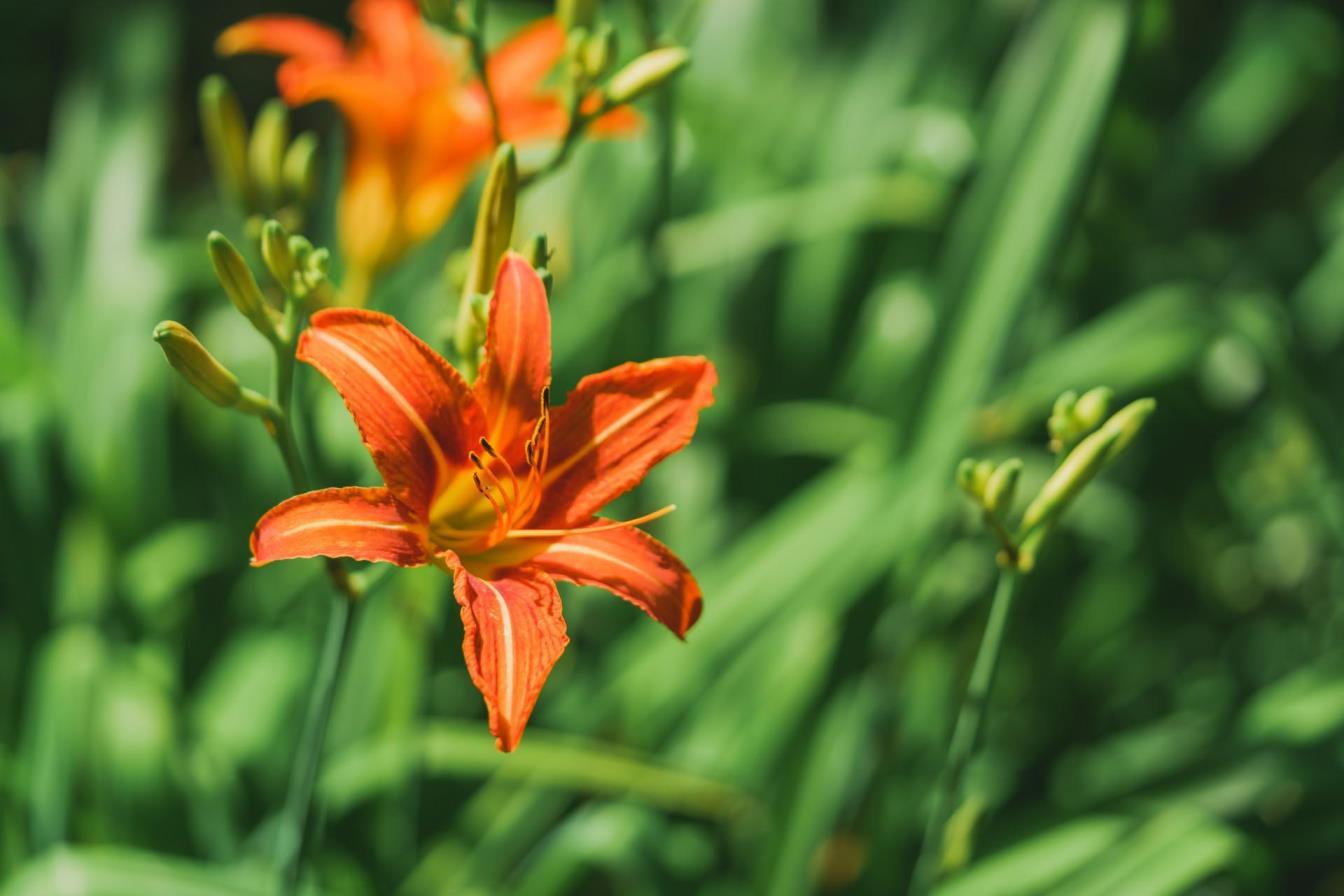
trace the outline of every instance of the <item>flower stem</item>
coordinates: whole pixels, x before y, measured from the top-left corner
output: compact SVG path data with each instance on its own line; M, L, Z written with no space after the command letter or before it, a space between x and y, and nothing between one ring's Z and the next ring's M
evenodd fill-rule
M473 64L478 74L489 112L493 141L497 147L504 142L501 121L496 97L489 79L487 53L479 22L467 35Z
M1002 568L980 645L956 722L945 762L935 787L934 796L911 886L911 894L929 893L940 875L946 826L955 800L959 797L964 771L978 744L981 727L993 687L1001 647L1013 601L1021 576L1014 568Z
M308 706L297 757L293 768L277 841L277 859L282 871L282 894L296 893L311 808L312 797L338 682L350 641L351 623L355 602L339 594L333 596L324 641Z
M326 573L335 591L296 758L292 770L276 843L276 859L281 871L281 892L288 895L296 892L302 858L307 839L313 792L340 673L348 649L351 618L361 593L338 559L326 558ZM287 296L282 337L276 343L271 411L264 417L266 426L282 456L294 490L299 493L309 488L309 480L298 446L293 425L292 400L296 345L302 312L293 296Z

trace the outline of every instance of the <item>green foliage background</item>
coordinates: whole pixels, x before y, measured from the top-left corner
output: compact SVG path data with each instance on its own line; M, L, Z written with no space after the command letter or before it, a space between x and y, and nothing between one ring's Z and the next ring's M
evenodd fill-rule
M662 465L624 509L682 508L655 528L699 573L707 609L685 645L601 592L565 591L572 644L553 674L519 752L496 755L461 659L458 613L440 573L399 571L376 579L341 687L320 790L325 830L310 886L331 893L890 893L904 886L993 584L993 547L952 485L962 454L1025 457L1027 495L1049 470L1043 423L1056 393L1108 383L1124 398L1154 393L1160 409L1123 462L1087 491L1024 584L951 858L966 865L944 893L1332 893L1344 890L1344 618L1344 423L1339 412L1344 307L1344 14L1327 2L1125 0L668 0L659 15L696 60L675 90L675 155L664 194L656 138L583 147L563 174L527 194L519 234L545 229L556 247L557 392L585 373L625 360L685 352L712 356L723 380L694 445ZM0 893L225 894L270 892L270 845L321 632L326 588L315 561L248 570L247 533L259 514L290 493L278 458L255 421L213 408L179 383L148 336L163 317L185 320L247 383L265 384L268 352L215 288L202 243L209 228L241 231L210 185L192 103L200 76L225 71L253 111L273 91L271 62L212 58L212 36L263 3L101 3L66 0L7 10L0 57ZM445 257L469 239L472 195L444 231L381 284L376 302L440 343L454 308L441 275ZM371 481L374 473L334 392L305 369L305 444L324 485ZM323 134L327 187L314 238L327 240L341 145L338 119L321 107L298 116ZM494 38L545 7L492 3ZM639 42L628 4L607 0L628 57ZM343 23L342 2L264 4Z

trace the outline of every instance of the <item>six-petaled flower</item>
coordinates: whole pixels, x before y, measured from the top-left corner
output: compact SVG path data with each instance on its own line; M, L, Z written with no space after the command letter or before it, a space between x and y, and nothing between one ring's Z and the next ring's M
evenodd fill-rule
M290 498L260 518L252 537L254 563L320 555L414 566L432 563L451 573L465 629L464 652L469 674L484 696L499 748L511 751L519 740L542 685L568 640L554 579L600 586L635 604L681 637L701 614L701 592L687 568L665 546L635 527L643 519L615 523L595 516L602 507L637 484L651 466L689 443L701 410L712 403L715 367L703 357L677 357L625 364L582 379L562 406L550 408L550 319L545 288L530 264L512 252L501 263L490 304L483 365L475 385L468 385L451 365L387 314L357 309L329 309L317 313L300 339L297 356L322 372L342 394L385 486L324 489Z

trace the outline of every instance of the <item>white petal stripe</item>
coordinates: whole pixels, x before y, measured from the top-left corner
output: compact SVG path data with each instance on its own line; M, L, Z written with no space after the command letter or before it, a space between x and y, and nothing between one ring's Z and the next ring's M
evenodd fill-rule
M403 524L361 520L333 519L321 519L283 529L279 534L288 536L315 529L338 527L345 527L379 529L393 531L411 531Z
M432 453L439 473L442 477L448 472L448 463L441 446L427 425L414 408L394 385L379 369L353 347L337 337L318 328L314 327L309 330L311 337L324 341L344 354L357 364L368 376L384 390L397 406L406 416L422 437Z
M482 579L482 583L489 589L497 600L501 616L503 640L503 652L505 657L504 678L502 693L499 701L505 715L509 716L512 712L513 704L515 669L514 640L510 613L505 599L498 589L490 582ZM514 721L509 717L510 724Z
M649 397L624 414L591 439L582 449L547 471L544 484L552 483L585 457L594 451L607 439L661 401L672 392L672 388L666 388Z
M639 575L656 586L663 587L663 583L643 568L597 549L589 546L563 542L559 542L549 547L545 554L564 553L573 553L595 558L629 570Z

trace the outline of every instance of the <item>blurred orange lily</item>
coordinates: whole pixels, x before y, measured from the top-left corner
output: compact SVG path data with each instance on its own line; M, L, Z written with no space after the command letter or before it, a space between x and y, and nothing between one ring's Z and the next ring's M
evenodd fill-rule
M349 11L356 35L348 47L338 31L299 16L263 15L238 23L221 33L216 48L223 56L255 51L286 57L276 76L280 94L292 107L326 99L337 106L347 121L351 141L339 211L341 240L347 265L347 293L358 300L367 290L370 278L441 227L476 168L490 157L494 144L489 105L480 79L470 78L455 46L424 23L413 0L354 0ZM517 144L559 138L568 128L568 114L557 94L542 90L541 82L564 53L565 34L555 19L544 19L518 32L491 56L486 68L504 139ZM627 133L639 124L634 111L624 106L592 123L595 134Z
M690 442L701 410L711 404L716 369L704 357L675 357L619 366L581 379L565 404L550 410L550 321L545 287L523 257L510 252L500 265L488 316L484 364L472 387L441 356L387 314L357 309L328 309L315 314L299 342L297 357L317 367L343 396L385 485L324 489L292 497L262 516L251 537L254 565L304 556L347 557L407 566L436 565L451 573L465 631L463 648L468 671L485 699L498 748L508 752L516 746L548 673L568 642L554 578L604 588L638 606L681 638L701 614L701 592L690 572L668 548L635 527L669 510L617 523L595 516L602 507L637 484L650 467Z

